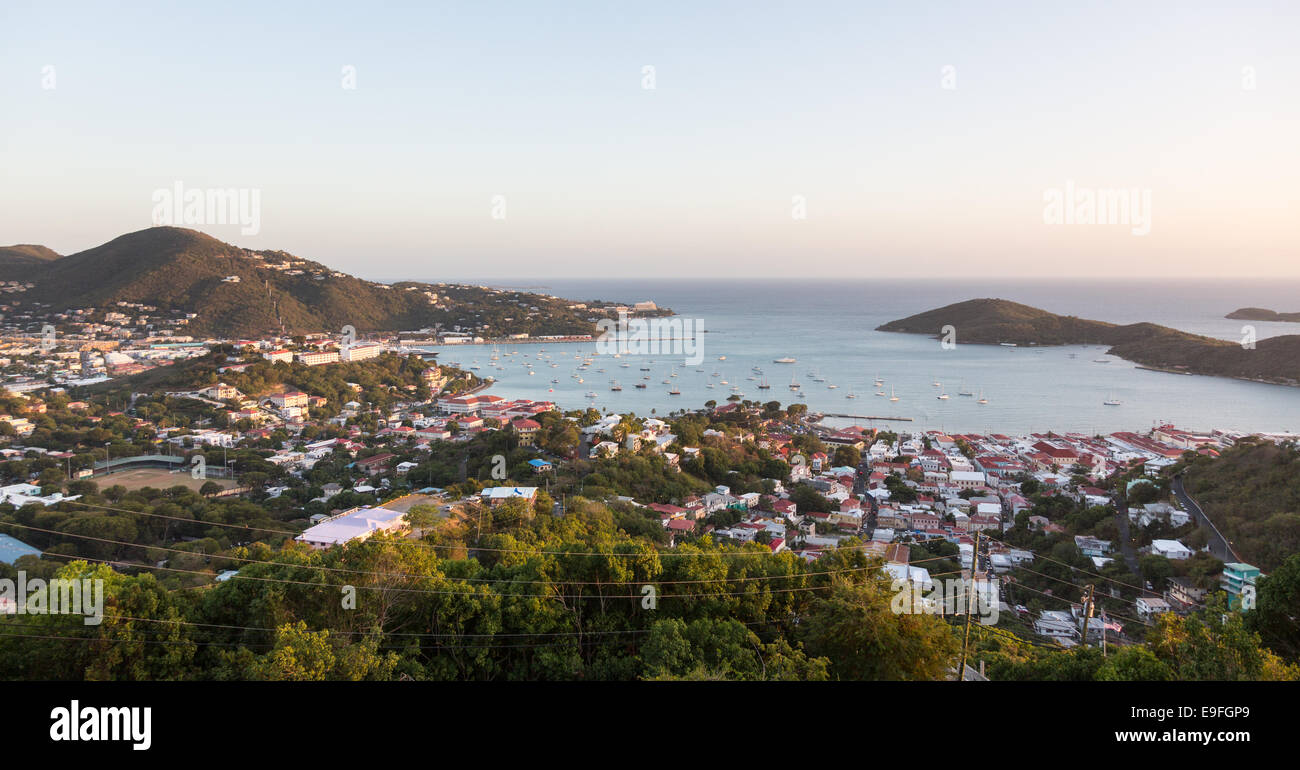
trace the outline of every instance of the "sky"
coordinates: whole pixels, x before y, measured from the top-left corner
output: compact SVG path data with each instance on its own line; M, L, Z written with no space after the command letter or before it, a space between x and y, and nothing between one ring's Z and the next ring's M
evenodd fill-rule
M1081 276L1300 277L1300 45L1300 4L1283 2L1181 3L706 2L220 3L58 3L4 0L0 8L0 244L39 243L69 254L162 221L176 185L207 203L212 190L241 190L257 218L208 216L190 226L249 249L281 249L375 280L594 276L600 278ZM1125 212L1117 201L1089 218L1086 198L1124 190Z

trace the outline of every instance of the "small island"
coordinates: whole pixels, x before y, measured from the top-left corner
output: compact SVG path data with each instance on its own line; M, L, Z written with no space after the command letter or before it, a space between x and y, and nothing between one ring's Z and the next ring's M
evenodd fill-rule
M1280 312L1268 309L1255 307L1247 307L1238 309L1226 315L1225 318L1236 320L1267 321L1300 323L1300 312Z
M1107 345L1109 354L1137 363L1145 368L1178 373L1229 377L1273 384L1300 385L1300 335L1287 335L1260 340L1250 347L1231 341L1196 335L1151 323L1117 324L1057 314L1004 299L981 298L964 301L883 324L877 331L924 334L940 338L948 326L953 327L958 344L995 344L1020 346Z

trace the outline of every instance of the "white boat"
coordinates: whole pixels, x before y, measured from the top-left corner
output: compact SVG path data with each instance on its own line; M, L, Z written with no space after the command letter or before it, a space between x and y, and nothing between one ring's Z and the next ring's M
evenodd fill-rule
M1118 406L1122 405L1122 402L1116 398L1113 393L1112 393L1107 400L1103 402L1104 405L1111 406Z
M889 400L892 402L896 402L900 399L894 393L892 386L891 388Z
M786 364L793 364L797 362L797 359L790 357L786 357L784 358L774 359L773 363Z
M982 404L988 404L988 399L984 395L981 388L980 396L977 403Z

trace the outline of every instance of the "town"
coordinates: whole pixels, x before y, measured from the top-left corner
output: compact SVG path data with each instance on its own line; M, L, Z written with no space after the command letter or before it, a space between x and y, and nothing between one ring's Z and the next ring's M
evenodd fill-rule
M1262 570L1242 559L1179 483L1188 458L1210 458L1245 445L1294 446L1294 436L1188 431L1165 424L1144 433L989 435L886 431L873 427L832 427L802 404L732 400L657 418L586 410L562 412L554 402L512 399L484 392L492 381L444 364L410 344L423 333L446 345L462 341L465 330L432 330L362 339L322 334L231 340L193 339L182 333L188 319L121 302L116 310L63 312L54 317L8 312L0 501L0 564L50 574L60 559L87 558L128 574L151 573L172 588L213 586L242 577L238 562L251 540L323 551L366 541L379 533L402 541L455 542L470 556L487 531L507 531L534 517L566 518L598 501L617 516L619 530L668 553L702 545L792 555L812 569L848 550L880 569L898 591L932 590L939 579L986 587L1009 634L1062 648L1138 644L1161 614L1191 615L1220 595L1226 610L1251 611ZM192 501L243 501L244 537L215 528L177 526L170 535L110 546L83 538L84 527L32 527L40 509L107 515L121 505L180 494ZM59 321L61 333L40 338L17 326Z

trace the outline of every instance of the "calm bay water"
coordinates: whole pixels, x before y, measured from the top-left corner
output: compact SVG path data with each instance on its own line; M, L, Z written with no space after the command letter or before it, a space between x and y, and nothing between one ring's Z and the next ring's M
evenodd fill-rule
M1239 341L1244 323L1222 317L1240 306L1259 306L1285 311L1300 311L1300 282L1260 281L987 281L564 280L541 279L515 282L480 281L484 284L541 291L578 300L653 301L704 323L703 364L685 366L682 356L596 356L594 343L498 346L499 361L491 362L492 346L439 347L440 360L480 366L476 373L498 379L488 392L503 396L553 400L566 410L594 405L603 411L663 414L726 399L737 386L747 400L807 403L809 410L865 416L908 417L914 422L874 423L905 428L992 432L1144 430L1163 421L1194 429L1220 428L1253 431L1300 431L1300 388L1146 371L1129 362L1104 355L1104 346L1024 348L961 344L949 351L929 337L873 331L881 323L974 297L1000 297L1056 312L1118 323L1149 321L1204 335ZM1300 324L1253 322L1258 338L1300 333ZM585 356L595 358L580 383L572 376ZM802 400L788 388L793 378L801 384ZM772 362L786 356L798 359L792 366ZM682 395L670 395L666 378L678 387ZM610 380L617 379L624 390L612 392ZM756 388L765 377L771 389ZM866 420L838 419L843 425ZM1103 405L1113 397L1121 406ZM981 391L989 403L977 404Z

